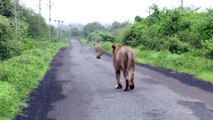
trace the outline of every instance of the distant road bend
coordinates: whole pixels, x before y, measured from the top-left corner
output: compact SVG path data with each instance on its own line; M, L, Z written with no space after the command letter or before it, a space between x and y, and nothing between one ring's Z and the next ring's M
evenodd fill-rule
M17 120L213 120L213 89L212 85L202 82L196 80L190 76L177 73L166 70L138 64L136 66L135 79L135 87L134 91L124 92L121 90L114 89L115 83L116 83L115 78L114 69L112 63L112 58L108 55L103 55L101 59L96 59L95 56L94 49L89 47L83 47L78 40L72 40L70 48L64 48L56 55L51 64L50 68L47 72L43 80L39 86L30 96L29 107L23 110L23 113L15 118ZM121 76L123 84L125 82Z

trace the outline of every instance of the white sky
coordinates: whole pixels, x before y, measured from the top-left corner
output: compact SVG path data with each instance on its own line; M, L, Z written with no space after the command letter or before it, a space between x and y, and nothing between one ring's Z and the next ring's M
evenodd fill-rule
M104 24L111 23L115 21L123 22L129 20L130 22L134 20L135 16L140 15L138 16L146 17L148 14L148 7L155 3L161 9L165 7L168 8L174 8L179 6L181 2L180 1L182 0L51 0L54 4L52 8L52 24L57 24L53 22L55 21L53 20L63 20L65 24L74 23L78 23L85 24L96 21L101 23ZM186 7L191 6L196 7L200 7L203 9L209 8L213 8L213 0L183 0L185 8ZM20 0L20 3L35 10L37 14L39 10L38 6L40 0ZM47 5L49 2L49 0L41 0L42 2L42 16L48 21L49 14L49 10Z

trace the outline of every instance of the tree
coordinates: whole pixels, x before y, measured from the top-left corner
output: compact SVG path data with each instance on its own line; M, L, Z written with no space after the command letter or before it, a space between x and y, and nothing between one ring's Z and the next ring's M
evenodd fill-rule
M2 60L10 58L15 51L14 50L14 40L13 42L15 34L14 33L14 29L11 28L13 28L11 24L12 22L8 19L5 17L0 15L0 60Z
M99 30L103 31L101 30L105 30L105 27L101 25L101 24L97 22L92 22L94 23L89 23L83 27L83 33L85 37L88 37L89 34L95 31Z
M20 14L21 20L28 24L28 34L34 38L47 38L48 36L48 26L45 21L45 19L41 17L40 16L40 15L34 12L33 10L25 8L26 7L20 7L20 12L21 10ZM40 21L39 18L39 16L40 17Z
M72 28L71 27L70 32L71 37L80 37L81 35L81 30L80 30L77 28Z
M136 21L134 22L141 22L143 20L140 16L136 16L134 20Z
M122 28L128 26L129 23L125 22L121 23L117 21L114 21L111 26L110 28L111 30L112 31L116 29Z
M0 15L7 17L11 17L14 16L13 13L13 7L12 0L1 0L0 3Z

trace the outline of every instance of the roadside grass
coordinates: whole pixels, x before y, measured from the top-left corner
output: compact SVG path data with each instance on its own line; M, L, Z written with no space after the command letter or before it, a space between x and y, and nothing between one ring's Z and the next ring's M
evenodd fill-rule
M91 42L85 39L80 39L81 44L84 46L91 46L89 47L94 46L92 45L96 42Z
M185 73L193 75L196 78L201 79L205 81L213 83L213 62L212 60L200 57L194 56L189 53L179 55L175 54L172 54L167 51L161 51L159 52L147 50L141 51L141 53L138 49L138 56L136 52L136 60L139 62L146 64L150 64L150 65L164 68L171 69L174 71L180 72L181 73Z
M194 76L195 78L212 83L213 83L213 62L212 60L201 57L193 56L192 54L188 53L183 54L179 55L177 54L173 54L167 51L158 51L160 52L149 50L140 50L140 48L134 48L135 55L136 59L137 62L145 64L148 64L152 66L164 68L171 69L176 72L189 74ZM102 48L106 52L111 54L111 49L112 43L108 42L101 42ZM88 41L84 40L82 41L86 44L88 44ZM119 43L114 43L117 44Z
M30 92L38 86L39 82L43 77L49 66L50 61L59 49L67 46L67 43L63 42L46 40L44 41L30 41L20 48L24 50L20 56L17 56L10 59L9 60L0 62L0 116L0 120L9 120L15 117L20 112L22 108L27 106L26 102L28 96Z

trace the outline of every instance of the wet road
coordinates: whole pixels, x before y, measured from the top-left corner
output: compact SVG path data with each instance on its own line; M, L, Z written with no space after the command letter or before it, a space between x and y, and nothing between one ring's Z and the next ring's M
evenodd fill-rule
M18 116L15 120L213 120L213 86L205 83L201 84L195 80L191 76L174 73L168 70L162 70L157 68L149 67L142 65L136 65L135 82L135 87L134 91L124 92L121 90L114 89L115 83L115 77L112 62L112 58L108 55L103 55L101 59L95 59L95 54L93 48L87 47L82 47L79 41L73 40L71 43L71 47L62 49L55 57L49 70L46 74L38 89L31 94L31 99L29 107L23 110L23 115ZM121 77L123 82L124 83L123 77Z

